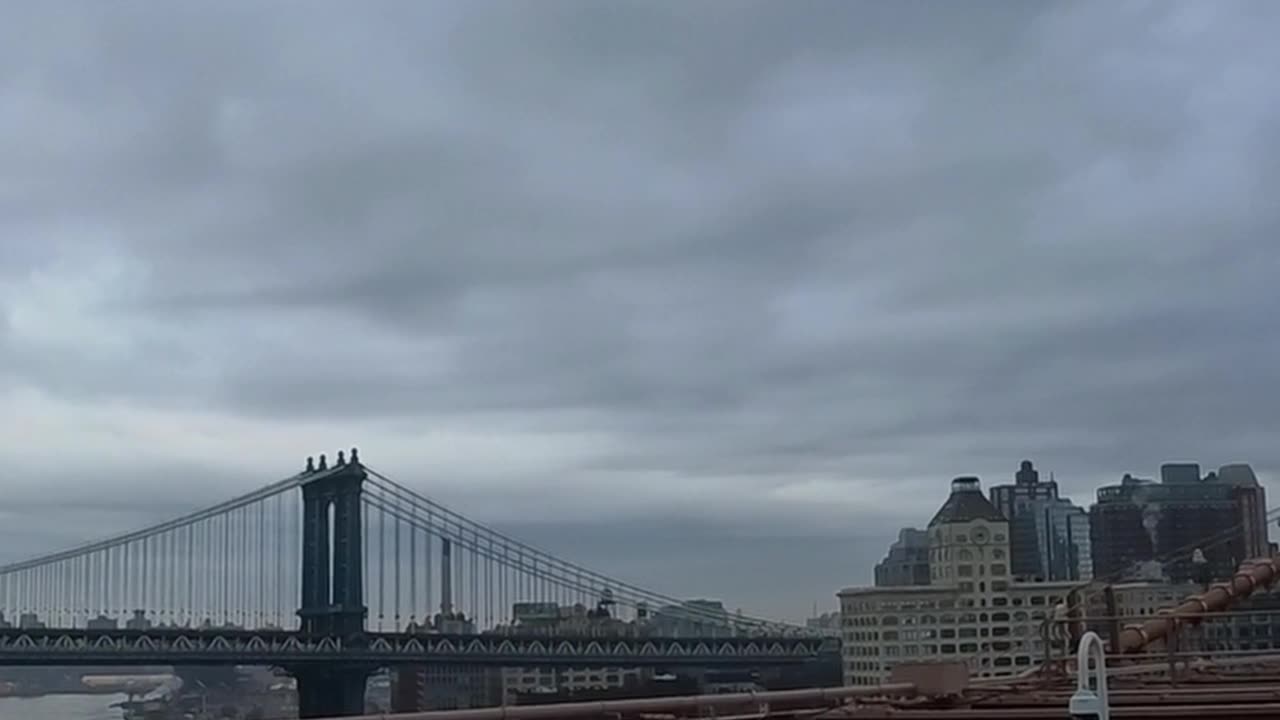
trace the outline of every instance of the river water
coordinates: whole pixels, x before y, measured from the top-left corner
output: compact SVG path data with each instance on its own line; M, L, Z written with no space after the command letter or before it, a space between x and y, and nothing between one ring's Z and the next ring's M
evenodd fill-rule
M0 720L119 720L122 716L119 709L109 708L113 704L127 699L124 695L58 695L36 698L0 698Z

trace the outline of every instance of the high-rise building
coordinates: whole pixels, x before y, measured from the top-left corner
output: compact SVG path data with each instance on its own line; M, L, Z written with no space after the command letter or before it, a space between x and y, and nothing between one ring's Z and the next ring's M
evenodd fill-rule
M1248 465L1237 464L1223 466L1220 471L1192 481L1192 474L1199 475L1199 465L1183 463L1162 465L1160 483L1125 475L1120 484L1100 488L1089 516L1095 574L1101 576L1118 577L1131 574L1136 566L1158 564L1164 577L1175 583L1204 581L1206 575L1215 579L1229 577L1243 560L1268 553L1269 541L1266 522L1265 493ZM1192 562L1197 549L1203 555L1203 563Z
M928 585L930 581L929 558L929 536L927 531L911 528L902 528L897 539L890 547L885 558L874 567L874 584L879 587L894 586L913 586Z
M1091 578L1093 570L1089 537L1088 512L1061 496L1055 480L1042 481L1030 460L1024 460L1015 474L1015 483L991 487L991 503L1009 520L1011 565L1014 577L1030 580L1086 580Z
M1243 463L1226 464L1219 468L1217 475L1219 481L1232 487L1240 517L1245 553L1248 558L1271 556L1267 517L1265 490L1260 484L1250 465Z

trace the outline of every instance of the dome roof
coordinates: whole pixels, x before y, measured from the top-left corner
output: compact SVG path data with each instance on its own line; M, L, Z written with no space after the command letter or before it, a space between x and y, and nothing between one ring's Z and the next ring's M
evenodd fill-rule
M962 523L979 520L1007 522L1006 518L987 498L982 492L979 478L971 476L961 476L951 482L951 494L929 523L929 528L941 524Z

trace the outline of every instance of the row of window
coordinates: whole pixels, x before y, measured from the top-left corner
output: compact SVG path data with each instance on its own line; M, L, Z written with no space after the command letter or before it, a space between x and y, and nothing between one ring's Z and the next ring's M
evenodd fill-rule
M923 640L957 638L1024 636L1037 634L1037 628L1026 625L1017 625L1012 627L999 625L991 627L962 627L958 629L949 628L935 629L874 632L851 632L844 635L845 642L852 646L857 644Z
M873 618L884 616L879 613L919 610L952 609L959 607L974 607L976 603L973 598L960 598L935 601L883 601L879 603L867 602L859 603L849 602L842 609L842 619L844 626L861 624L849 621L857 619L861 616ZM1011 605L1017 607L1028 605L1040 607L1056 605L1064 601L1061 595L1033 595L1029 597L1016 596L1011 598L999 597L991 598L991 605L1003 607ZM1002 581L992 581L992 592L1003 592L1008 590L1008 584ZM968 582L968 587L972 592L973 584ZM960 584L962 591L965 583Z
M966 544L970 541L966 534L956 534L953 538L955 544ZM1005 533L994 533L993 538L995 543L1003 543L1007 539ZM940 527L934 534L934 541L938 542L942 542L944 538Z
M964 547L954 550L955 556L958 560L965 561L971 561L975 559L982 559L984 552L980 549L972 549L967 547ZM951 560L952 556L953 550L948 548L936 548L931 553L931 558L939 560ZM988 552L991 558L997 560L1003 560L1006 556L1005 550L1001 548L990 548Z
M992 640L988 642L934 643L857 647L845 648L844 658L913 657L925 657L956 654L971 655L979 653L1007 653L1013 651L1038 652L1043 650L1043 641L1033 638L1014 640Z
M966 624L996 622L1023 622L1043 620L1048 616L1047 610L1013 610L1015 611L973 612L954 614L945 613L939 615L925 614L917 616L909 615L902 616L890 615L845 618L851 621L843 624L847 627L855 627L935 625Z

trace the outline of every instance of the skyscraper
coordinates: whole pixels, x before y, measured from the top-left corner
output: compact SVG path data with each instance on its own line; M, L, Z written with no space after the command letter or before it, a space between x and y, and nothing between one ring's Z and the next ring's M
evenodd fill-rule
M1199 465L1181 463L1162 465L1160 483L1125 475L1120 484L1100 488L1089 516L1095 568L1098 575L1121 576L1131 573L1137 564L1157 562L1171 582L1196 582L1203 578L1192 559L1195 549L1203 552L1211 578L1228 578L1243 560L1269 553L1264 491L1249 465L1232 463L1199 479Z
M881 587L894 586L917 586L930 584L929 559L929 540L927 531L911 528L901 528L898 539L891 545L885 558L875 566L875 586Z
M1093 571L1087 512L1067 499L1059 497L1058 485L1054 480L1042 481L1030 460L1024 460L1015 474L1015 483L991 487L991 502L1010 522L1011 570L1016 578L1047 581L1091 579Z
M1224 465L1218 469L1217 476L1219 481L1234 488L1233 492L1239 514L1245 558L1264 557L1270 555L1265 489L1260 485L1255 474L1250 465L1242 463Z

